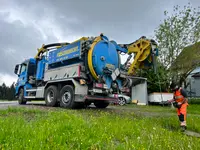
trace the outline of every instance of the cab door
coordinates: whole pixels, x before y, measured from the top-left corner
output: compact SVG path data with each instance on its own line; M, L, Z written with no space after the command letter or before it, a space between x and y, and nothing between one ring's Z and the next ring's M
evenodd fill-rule
M27 65L28 67L27 63L23 63L25 64L21 64L21 68L19 78L19 84L21 85L25 85L25 84L27 81Z
M15 87L16 85L15 90L15 95L17 95L19 91L20 86L21 87L24 87L25 83L26 85L27 79L27 65L28 67L27 63L23 63L19 65L16 65L15 69L15 73L18 75L18 79L16 84Z

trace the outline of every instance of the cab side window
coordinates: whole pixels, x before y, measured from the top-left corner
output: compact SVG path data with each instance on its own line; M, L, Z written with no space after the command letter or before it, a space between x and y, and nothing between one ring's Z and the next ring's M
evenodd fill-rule
M26 65L22 65L21 69L21 73L25 72L26 70Z

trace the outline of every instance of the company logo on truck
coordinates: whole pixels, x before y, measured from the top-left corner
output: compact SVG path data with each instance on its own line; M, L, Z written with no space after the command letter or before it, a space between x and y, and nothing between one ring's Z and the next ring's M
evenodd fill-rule
M64 50L66 51L62 51L58 53L57 52L57 57L60 57L74 52L78 51L78 46L75 47L70 49Z

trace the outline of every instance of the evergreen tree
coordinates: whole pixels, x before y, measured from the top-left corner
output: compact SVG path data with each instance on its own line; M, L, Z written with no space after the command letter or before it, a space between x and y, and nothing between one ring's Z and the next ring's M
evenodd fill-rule
M9 87L8 85L7 87L5 83L4 82L1 86L0 84L0 100L15 100L15 85L14 87L15 83L14 83Z
M2 86L2 99L5 100L6 98L7 92L7 88L5 83L3 83Z
M3 98L3 90L1 84L0 86L0 100L4 99Z
M14 100L15 98L15 85L14 87L15 83L13 83L10 88L10 96L11 94L10 100Z

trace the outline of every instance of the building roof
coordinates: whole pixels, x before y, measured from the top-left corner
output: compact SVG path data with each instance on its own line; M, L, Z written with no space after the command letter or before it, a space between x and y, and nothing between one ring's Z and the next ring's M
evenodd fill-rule
M194 74L190 77L195 77L193 78L197 77L200 77L200 72L198 72Z
M199 73L200 71L200 67L198 67L194 69L190 74L192 74Z

